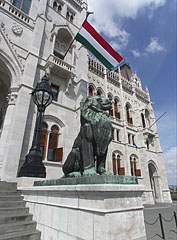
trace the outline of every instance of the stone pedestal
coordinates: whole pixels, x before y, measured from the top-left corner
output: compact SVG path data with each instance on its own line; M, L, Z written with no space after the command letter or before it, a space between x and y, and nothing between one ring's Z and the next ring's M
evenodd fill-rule
M145 240L146 236L144 222L143 209L141 197L143 192L143 186L136 184L81 184L77 185L72 185L36 186L28 188L20 188L31 213L34 215L34 220L37 221L37 229L42 232L41 240L54 240L58 239L63 240L139 240Z

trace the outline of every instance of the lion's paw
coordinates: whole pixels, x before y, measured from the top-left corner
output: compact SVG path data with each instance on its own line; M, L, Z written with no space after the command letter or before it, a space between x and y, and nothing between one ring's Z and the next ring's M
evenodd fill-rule
M94 167L93 168L85 169L83 173L83 176L92 176L97 175L97 174Z
M66 176L69 177L81 177L81 173L79 172L73 172L71 173L70 173Z

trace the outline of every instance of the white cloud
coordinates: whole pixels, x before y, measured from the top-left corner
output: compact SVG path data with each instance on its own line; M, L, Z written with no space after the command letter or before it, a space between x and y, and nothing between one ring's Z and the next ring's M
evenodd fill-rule
M154 53L162 51L165 51L165 49L158 41L160 40L156 37L151 37L151 40L149 44L146 49L147 52Z
M111 0L107 1L99 0L88 0L88 10L94 12L94 14L89 16L89 20L96 29L99 32L112 40L112 41L117 42L117 45L116 50L123 49L126 47L130 38L130 34L124 29L123 22L124 18L130 18L135 19L139 12L144 10L146 8L150 9L152 11L156 10L159 6L161 6L165 4L166 0L123 0L125 1L119 0Z
M176 166L177 149L177 147L173 147L171 148L165 152L164 153L164 159L166 163L168 166L174 168L172 167Z
M177 163L177 147L175 146L176 147L171 147L170 149L165 152L164 153L164 158L166 170L166 172L169 184L175 184L176 182L176 177L177 169L176 171Z
M136 50L131 50L132 54L136 57L139 57L141 54L139 50L135 49Z

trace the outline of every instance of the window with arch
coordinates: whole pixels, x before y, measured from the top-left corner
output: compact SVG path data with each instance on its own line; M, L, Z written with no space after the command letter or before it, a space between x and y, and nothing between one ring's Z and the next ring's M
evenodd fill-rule
M114 109L115 117L118 119L120 119L120 113L118 109L118 101L115 97L114 104Z
M58 1L54 1L53 4L53 6L52 6L54 10L58 12L59 13L61 13L63 5L63 4Z
M101 89L97 89L97 91L96 95L98 96L102 96L103 95L103 91L102 93Z
M148 127L150 127L150 114L148 110L149 109L145 109L145 120L147 124Z
M31 6L32 0L13 0L12 4L16 7L18 8L25 13L28 14Z
M130 163L131 175L134 176L141 176L141 170L139 169L137 169L138 159L136 156L130 156Z
M57 2L55 0L53 4L53 9L56 10L57 10Z
M50 134L49 131L48 126L46 122L43 122L42 125L41 137L40 146L42 152L43 160L51 161L56 162L60 162L62 161L63 153L63 148L58 148L59 134L59 128L56 124L52 125L51 129L50 130Z
M129 104L126 104L126 115L127 121L129 124L133 124L133 122L130 112L130 108Z
M121 164L121 158L120 154L113 153L112 158L113 170L113 174L116 175L125 175L125 171L124 167L121 166L122 162Z
M94 96L94 87L90 85L89 86L89 90L88 95L90 96Z
M66 19L72 23L73 23L74 17L74 13L73 13L69 10L67 10L66 15Z
M145 114L141 113L141 117L143 129L144 128L146 127L144 115Z
M48 132L48 126L46 122L43 122L42 125L41 137L40 144L40 149L42 153L43 159L44 160L46 156L46 148L47 144Z

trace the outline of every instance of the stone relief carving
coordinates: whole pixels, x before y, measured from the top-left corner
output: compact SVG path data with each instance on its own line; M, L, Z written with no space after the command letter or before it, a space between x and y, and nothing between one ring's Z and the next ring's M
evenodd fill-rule
M23 28L18 24L14 23L12 27L12 30L15 35L21 36L23 31Z
M16 92L12 92L7 95L7 97L8 105L15 105L16 103L16 102L18 95L17 90Z
M21 74L23 74L24 68L24 64L23 66L22 60L19 56L15 48L13 43L6 32L5 25L2 21L0 24L0 33L2 34L2 38L0 39L4 39L6 43L11 50L14 57L21 71Z

